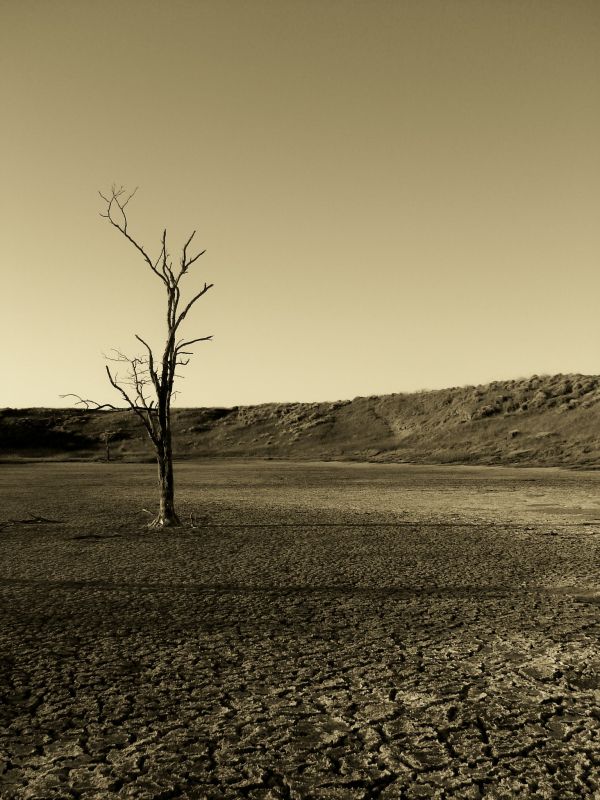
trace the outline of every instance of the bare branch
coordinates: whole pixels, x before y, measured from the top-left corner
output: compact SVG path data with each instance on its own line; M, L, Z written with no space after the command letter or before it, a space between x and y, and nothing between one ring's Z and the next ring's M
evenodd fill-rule
M190 340L184 341L177 344L175 348L175 352L179 354L186 354L181 348L190 346L198 342L207 341L212 341L213 337L212 335L208 335L210 336L201 337Z
M173 332L174 333L182 322L193 305L205 294L212 288L214 284L206 284L205 282L203 289L194 296L188 303L184 309L179 315L176 320L174 325Z
M85 399L74 393L60 394L59 397L63 398L73 397L77 398L77 403L74 405L84 405L86 409L92 408L95 410L100 410L106 408L117 411L122 410L111 404L107 403L99 404L98 402L91 399Z
M206 253L206 249L200 252L194 256L186 262L185 269L182 271L185 271L203 255Z
M128 363L132 360L116 348L111 348L111 351L116 354L114 356L110 356L102 352L102 354L105 360L114 362L119 363Z
M138 250L150 268L163 282L167 283L167 278L161 273L144 248L127 232L128 222L125 208L137 191L137 187L127 198L124 202L119 202L119 198L125 191L123 187L117 189L114 184L111 189L111 197L106 197L102 192L98 192L107 205L106 213L100 215L106 219ZM113 204L116 204L120 211L122 218L122 222L115 220L112 212ZM158 261L162 258L160 255Z
M149 344L141 337L137 334L134 334L137 339L146 347L148 354L148 367L150 375L152 379L153 384L158 394L160 387L158 377L154 367L154 358L152 350Z
M167 248L167 229L163 230L162 240L161 259L162 263L161 266L161 271L164 282L169 288L172 278L173 277L169 267L168 260L169 256Z
M182 262L185 263L186 259L186 255L187 249L191 243L196 233L195 229L190 235L183 248L183 255Z
M165 252L166 244L164 236L161 241L161 250L157 258L153 264L153 271L158 272L158 267L160 263L164 256ZM166 230L164 233L166 237Z
M203 250L196 255L188 259L187 250L192 240L195 235L196 231L194 230L186 242L183 248L181 262L180 261L181 266L180 277L187 271L189 267L203 255L207 250Z
M136 406L122 387L117 383L116 378L113 378L110 368L106 364L105 368L110 382L113 387L119 391L129 406L134 410L136 410Z
M159 445L159 438L154 426L153 421L148 408L140 409L131 399L127 393L112 375L108 366L105 367L111 385L121 394L131 409L140 419L144 425L151 439L157 448ZM148 412L147 416L144 411Z
M137 192L139 187L136 187L130 194L125 202L120 205L122 211L125 207L126 207L130 200L134 197Z

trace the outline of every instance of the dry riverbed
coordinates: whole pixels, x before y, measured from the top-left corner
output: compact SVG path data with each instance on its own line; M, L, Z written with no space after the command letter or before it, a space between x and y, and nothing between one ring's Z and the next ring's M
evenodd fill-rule
M186 527L179 532L147 533L143 527L154 501L154 470L150 465L52 464L0 465L0 522L38 516L54 522L11 522L0 530L1 649L0 654L0 797L7 799L189 798L274 800L278 798L600 798L600 474L562 471L380 465L204 462L177 464L178 496Z

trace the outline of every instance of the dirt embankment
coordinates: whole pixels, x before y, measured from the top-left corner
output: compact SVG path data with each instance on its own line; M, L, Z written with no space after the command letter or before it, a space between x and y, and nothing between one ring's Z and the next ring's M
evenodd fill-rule
M393 394L322 403L293 403L227 408L174 409L173 423L176 457L183 458L222 456L267 458L365 460L388 462L555 465L590 468L600 465L600 376L555 375L409 394ZM90 411L79 409L5 409L0 412L0 457L106 459L108 435L111 460L144 460L152 455L143 431L135 417L126 411Z

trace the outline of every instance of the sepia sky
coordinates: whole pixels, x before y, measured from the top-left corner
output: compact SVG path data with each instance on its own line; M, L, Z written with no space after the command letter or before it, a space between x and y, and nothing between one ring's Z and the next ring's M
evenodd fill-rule
M206 280L216 283L186 320L189 337L214 334L214 342L200 345L179 386L178 405L195 406L322 400L468 384L553 372L600 373L600 13L598 0L328 0L1 0L0 7L1 188L0 406L60 406L62 392L119 402L105 377L102 353L113 347L135 353L134 332L159 343L164 317L159 284L130 246L99 215L102 205L96 191L117 183L140 188L130 207L130 229L154 253L163 227L168 227L173 255L192 228L205 253L188 279L190 289Z

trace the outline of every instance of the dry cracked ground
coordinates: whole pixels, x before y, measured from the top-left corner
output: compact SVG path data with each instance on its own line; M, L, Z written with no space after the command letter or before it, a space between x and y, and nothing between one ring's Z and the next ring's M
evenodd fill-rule
M438 468L372 465L207 462L177 465L179 500L186 527L179 532L147 533L143 526L154 497L154 472L150 465L53 464L0 466L2 627L0 796L6 800L68 798L254 798L543 798L600 797L600 596L598 547L600 539L600 474L543 470ZM54 521L25 522L30 514Z

